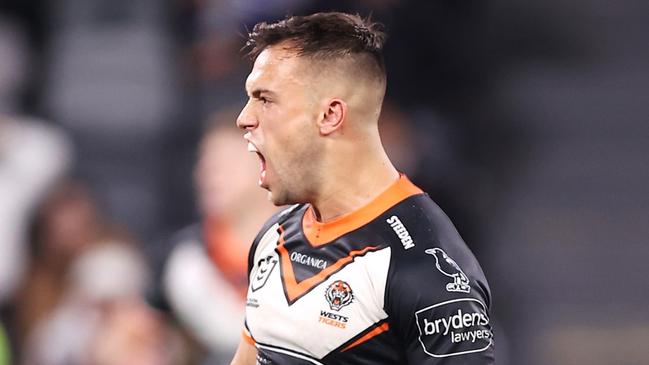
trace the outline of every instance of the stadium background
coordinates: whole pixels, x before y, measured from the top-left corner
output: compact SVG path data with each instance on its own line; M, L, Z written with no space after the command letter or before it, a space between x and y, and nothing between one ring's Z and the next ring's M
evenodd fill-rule
M129 0L4 0L0 6L0 97L2 118L20 123L38 118L38 128L54 128L58 148L33 163L56 168L50 185L64 177L90 192L102 216L133 242L151 269L168 252L167 235L198 218L192 183L192 169L201 132L214 113L239 109L245 101L243 82L250 66L239 54L245 31L258 21L319 10L339 10L369 14L386 25L389 36L386 52L389 80L384 135L398 164L445 209L481 262L492 287L498 364L646 364L649 357L649 244L649 120L649 44L649 4L639 1L522 2L509 0L481 1L422 1L374 0L341 1ZM33 236L26 233L43 205L39 201L24 209L5 199L0 226L5 270L14 270L1 281L2 324L9 335L14 360L30 357L15 328L23 272L29 272ZM17 225L25 225L20 248L6 238ZM1 180L13 178L0 153ZM31 150L40 148L37 138L21 142ZM3 183L2 199L18 195Z

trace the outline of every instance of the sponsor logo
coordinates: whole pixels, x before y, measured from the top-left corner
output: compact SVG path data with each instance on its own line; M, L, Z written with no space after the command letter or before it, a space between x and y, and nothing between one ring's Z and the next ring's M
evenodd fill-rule
M415 247L413 240L404 225L396 215L394 215L389 218L386 221L392 228L399 238L405 250Z
M345 329L349 321L348 317L342 315L321 310L320 313L319 322L325 324L338 328Z
M316 258L303 254L296 252L292 252L290 256L290 261L298 263L316 268L321 269L321 270L326 268L328 264L326 260Z
M257 308L259 307L259 303L257 299L253 298L248 298L246 302L246 306L248 307Z
M470 291L469 280L457 263L440 248L425 249L425 253L435 256L435 266L441 273L453 279L453 281L446 284L446 290L450 292L458 292L469 293Z
M279 260L273 255L269 255L264 258L260 259L257 264L257 271L253 274L252 281L250 285L251 289L253 292L263 287L266 283L271 273L277 264Z
M277 265L278 261L276 254L271 249L276 246L280 236L278 224L273 224L264 234L259 241L255 258L259 257L263 257L256 262L250 275L250 289L254 292L262 288L266 283L275 266ZM265 257L263 253L267 253Z
M325 292L325 297L329 305L332 310L338 311L345 306L351 304L354 298L353 292L350 286L345 282L341 280L337 280L328 286Z
M424 352L433 357L446 357L484 351L492 344L492 334L489 318L484 304L478 300L469 298L446 301L424 308L415 313L416 320L420 335L419 340L422 345Z

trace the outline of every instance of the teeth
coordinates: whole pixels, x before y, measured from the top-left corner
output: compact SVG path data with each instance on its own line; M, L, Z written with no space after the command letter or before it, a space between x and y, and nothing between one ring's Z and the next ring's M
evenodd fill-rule
M258 181L258 185L261 186L263 185L263 181L265 180L266 173L265 169L263 172L262 170L260 177Z
M247 146L248 153L249 152L259 152L254 144L253 144L249 142Z

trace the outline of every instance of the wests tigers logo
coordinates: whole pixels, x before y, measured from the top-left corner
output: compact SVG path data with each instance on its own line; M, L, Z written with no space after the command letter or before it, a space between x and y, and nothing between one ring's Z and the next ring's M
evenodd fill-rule
M327 287L325 294L325 297L329 305L332 310L339 311L343 307L352 303L354 297L353 292L350 286L345 282L341 280L337 280Z

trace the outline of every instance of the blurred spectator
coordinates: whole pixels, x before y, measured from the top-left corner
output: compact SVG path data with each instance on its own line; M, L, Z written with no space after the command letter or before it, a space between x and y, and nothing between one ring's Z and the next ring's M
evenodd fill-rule
M10 303L26 269L28 245L28 223L40 201L47 192L70 168L72 160L72 151L70 139L63 131L40 120L21 115L27 83L35 73L32 67L34 62L30 57L28 37L19 23L0 13L0 253L0 345L0 365L10 364L10 351L13 332ZM3 324L7 325L8 333L4 329Z
M146 266L143 259L136 250L129 235L108 224L99 213L95 203L87 189L81 184L68 182L57 189L47 198L38 213L34 227L33 257L28 275L17 300L15 311L23 364L166 364L177 363L182 353L173 334L145 304L140 297L147 280ZM114 351L111 357L106 357L107 350ZM137 317L138 321L123 320ZM161 358L148 355L154 353Z
M69 140L63 132L54 127L37 120L4 117L0 114L0 253L0 304L11 296L23 273L26 255L27 239L27 223L39 201L53 184L67 171L71 163L72 152Z
M29 55L26 36L19 26L8 18L0 15L0 253L0 306L11 295L20 278L23 268L26 244L25 239L26 222L35 206L49 188L70 166L72 153L69 138L61 131L40 121L16 115L20 108L20 96L28 73Z
M18 294L16 316L19 341L23 342L39 323L49 316L61 301L68 285L67 276L72 264L88 246L100 240L105 231L95 203L86 187L78 183L68 182L58 187L43 202L35 216L32 231L32 257L26 277Z
M381 139L390 159L398 170L410 176L414 176L417 171L420 167L420 162L422 158L422 145L419 140L428 136L420 136L423 138L417 138L417 134L413 131L413 124L410 115L404 111L396 104L387 99L383 105L379 121Z
M255 155L246 152L246 145L234 122L237 114L231 110L215 114L200 144L199 156L194 175L202 221L179 232L173 239L173 248L162 269L160 288L163 301L170 306L173 313L189 331L210 353L209 364L227 364L238 344L243 323L244 300L247 286L247 258L249 247L258 229L275 209L266 199L264 191L254 184L260 171Z
M157 365L168 364L172 365L186 363L185 354L179 346L179 338L165 326L165 322L143 302L137 301L122 300L116 302L106 310L105 314L91 342L88 363L95 365Z
M147 365L178 364L182 358L182 352L176 337L139 297L145 281L145 267L142 260L133 249L121 242L104 242L87 250L76 260L68 274L70 284L56 309L37 326L27 345L25 364L120 364L143 364Z

